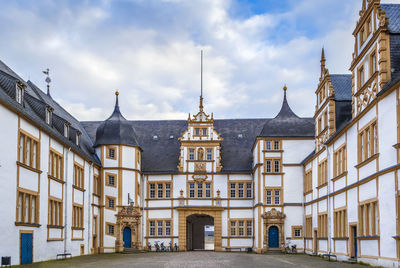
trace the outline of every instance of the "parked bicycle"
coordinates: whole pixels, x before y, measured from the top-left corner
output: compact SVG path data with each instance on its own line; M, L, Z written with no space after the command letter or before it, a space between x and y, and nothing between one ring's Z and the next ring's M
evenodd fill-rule
M148 246L148 251L152 251L151 243L149 241Z
M170 240L169 245L169 251L172 252L173 252L173 246Z
M160 244L159 246L158 241L156 241L155 244L156 252L159 252L160 250Z
M164 242L161 242L161 251L164 252L166 251L166 249L164 245Z
M296 244L292 245L290 245L290 241L288 241L285 248L285 252L288 253L297 253L297 246Z

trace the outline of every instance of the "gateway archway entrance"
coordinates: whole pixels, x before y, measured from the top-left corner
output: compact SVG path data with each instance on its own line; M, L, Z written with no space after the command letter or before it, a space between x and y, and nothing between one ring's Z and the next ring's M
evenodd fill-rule
M178 208L179 214L179 250L182 251L200 249L200 250L205 248L204 238L205 234L205 229L209 231L214 230L214 251L222 251L222 243L221 212L225 209L218 207L201 208L195 207L182 207L184 206ZM200 234L200 240L196 235L196 230L199 230ZM206 226L210 226L207 229Z
M186 250L190 251L193 250L214 250L214 233L212 230L212 243L211 240L211 229L214 230L214 218L208 215L198 214L194 214L186 217L186 230L187 232Z

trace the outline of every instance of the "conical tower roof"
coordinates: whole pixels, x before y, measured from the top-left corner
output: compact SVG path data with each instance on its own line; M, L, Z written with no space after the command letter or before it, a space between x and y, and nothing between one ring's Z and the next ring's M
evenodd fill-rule
M119 94L118 91L115 93L116 97L116 101L114 110L111 116L100 124L96 131L96 139L94 147L102 145L128 145L140 147L137 141L137 137L134 129L132 125L125 119L121 113L119 108L118 97Z
M284 90L284 96L282 106L280 111L276 117L272 119L267 121L262 130L259 137L314 137L314 118L302 118L296 115L292 110L289 105L287 100L286 93L287 89L285 85Z

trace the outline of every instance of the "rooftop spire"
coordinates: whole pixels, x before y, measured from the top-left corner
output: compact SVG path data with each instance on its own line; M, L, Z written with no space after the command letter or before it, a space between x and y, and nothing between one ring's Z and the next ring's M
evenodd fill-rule
M324 46L322 49L321 58L320 63L321 61L321 77L325 72L325 66L326 58L325 60Z
M116 97L116 102L115 106L118 107L119 107L118 96L119 96L119 92L117 89L115 93Z
M50 84L51 80L49 74L49 69L48 67L45 71L41 71L47 76L45 80L45 81L47 84L47 94L50 98Z
M201 50L201 86L200 84L201 88L200 103L199 108L202 113L203 109L203 50Z

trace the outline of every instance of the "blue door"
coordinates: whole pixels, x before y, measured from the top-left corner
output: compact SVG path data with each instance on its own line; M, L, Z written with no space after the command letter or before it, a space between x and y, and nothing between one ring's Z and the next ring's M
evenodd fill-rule
M353 257L357 258L357 229L356 227L352 227L354 228L353 234L354 232L354 239L353 237L354 243L354 248L355 256Z
M124 244L124 248L131 248L131 229L129 227L125 227L123 231L123 238Z
M25 264L32 263L33 242L33 234L31 233L21 233L20 240L21 264Z
M277 227L275 226L273 226L269 228L268 235L268 247L271 248L278 248L279 246L279 231Z

